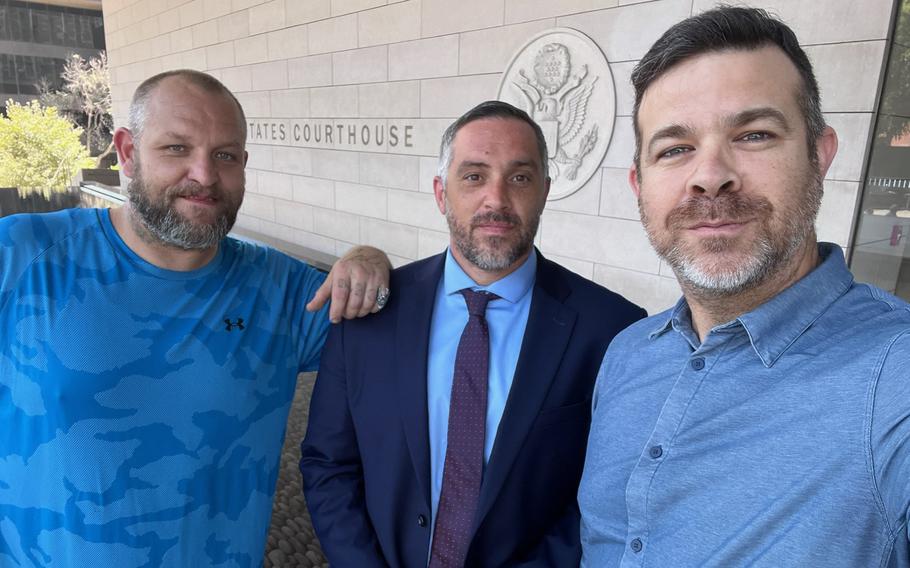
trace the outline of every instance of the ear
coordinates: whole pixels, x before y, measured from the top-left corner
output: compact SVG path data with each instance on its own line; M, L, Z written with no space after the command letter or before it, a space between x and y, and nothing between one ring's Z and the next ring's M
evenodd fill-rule
M130 178L134 178L135 162L135 142L132 133L126 128L121 127L116 129L113 136L113 140L117 153L120 166L126 176Z
M545 181L544 188L544 201L545 203L547 197L548 197L551 186L551 178L548 176Z
M248 152L244 150L243 155L243 167L245 168L248 162Z
M445 199L445 194L444 196L445 189L442 180L439 176L435 176L433 181L434 195L437 206L440 212L444 215L446 214Z
M819 171L822 178L825 176L836 154L838 147L838 140L836 132L830 126L826 126L817 140L816 147L816 155L818 162Z
M638 169L634 163L629 169L628 176L628 180L632 191L637 199L641 198L640 197L640 187Z

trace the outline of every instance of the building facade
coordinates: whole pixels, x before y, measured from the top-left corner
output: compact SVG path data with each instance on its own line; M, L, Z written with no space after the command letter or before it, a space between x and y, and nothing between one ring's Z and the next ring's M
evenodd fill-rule
M49 86L59 88L61 74L66 59L72 54L78 54L87 59L98 55L105 47L101 0L58 0L40 1L0 0L0 107L5 107L5 103L9 98L21 103L38 97L40 83L45 80Z
M447 227L433 200L432 185L441 133L453 119L478 102L499 97L529 108L546 131L557 178L536 242L546 256L626 296L653 312L671 305L680 293L673 274L650 248L626 177L633 153L631 69L649 47L671 24L714 5L714 0L180 0L104 0L103 11L117 125L125 124L129 100L138 83L155 73L174 68L195 68L215 75L237 94L249 119L247 191L237 228L336 256L359 242L385 249L398 265L442 251L448 244ZM907 122L908 0L759 0L752 4L775 12L793 27L817 69L826 119L840 134L840 151L825 180L825 194L817 226L820 238L844 246L862 276L892 290L899 290L910 214L910 188L901 191L900 180L910 175L899 158ZM889 97L888 87L905 91Z

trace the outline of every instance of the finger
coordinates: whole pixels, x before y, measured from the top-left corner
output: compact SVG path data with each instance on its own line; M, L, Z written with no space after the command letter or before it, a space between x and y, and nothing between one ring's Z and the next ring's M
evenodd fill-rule
M329 316L331 322L336 323L340 322L344 314L348 301L350 289L350 280L346 277L336 277L333 282L331 295L332 299Z
M371 278L371 282L367 285L362 306L358 315L360 318L368 314L377 312L379 309L376 302L379 288L378 281L374 282Z
M306 306L306 311L315 312L322 308L331 296L331 281L327 279L322 284L317 290L309 302Z
M353 277L347 304L344 315L345 319L352 319L357 318L364 300L365 290L366 286L361 279Z

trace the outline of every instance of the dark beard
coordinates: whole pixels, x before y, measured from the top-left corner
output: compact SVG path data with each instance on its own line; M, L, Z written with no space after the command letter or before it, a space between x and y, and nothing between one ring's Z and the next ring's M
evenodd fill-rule
M450 214L451 208L447 206L447 212L446 216L455 245L467 261L484 271L494 272L503 270L513 265L516 261L529 252L539 224L539 215L533 218L530 225L525 227L518 216L507 213L490 212L472 217L468 228L460 225L454 217ZM505 222L517 226L519 230L519 238L509 247L505 238L498 237L491 237L486 240L488 247L483 247L473 238L473 230L475 226L488 222Z

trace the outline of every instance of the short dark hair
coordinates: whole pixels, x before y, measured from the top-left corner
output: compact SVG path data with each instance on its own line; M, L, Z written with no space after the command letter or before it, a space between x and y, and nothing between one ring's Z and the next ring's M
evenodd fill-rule
M238 111L244 138L246 138L246 119L242 106L233 93L222 83L210 75L199 71L188 69L178 69L163 72L148 78L139 85L133 95L129 109L128 126L134 139L139 139L145 126L148 102L155 89L164 80L171 77L178 77L208 92L222 95L234 102Z
M443 187L446 183L447 170L453 160L452 147L455 137L460 129L470 123L478 120L490 118L511 119L519 120L529 125L532 129L536 139L544 177L548 179L548 153L545 137L539 125L524 111L506 102L495 100L489 100L479 104L461 116L446 129L442 138L438 167L438 176L443 180Z
M815 160L816 140L822 133L826 125L822 114L819 89L811 64L791 28L762 9L728 6L721 6L682 21L668 29L653 45L632 72L632 82L635 92L633 115L636 145L634 158L636 166L640 166L641 138L638 115L643 96L650 85L673 67L685 60L702 54L727 50L754 50L767 46L775 46L781 49L795 66L802 80L802 85L797 95L798 103L802 110L806 125L810 159Z

